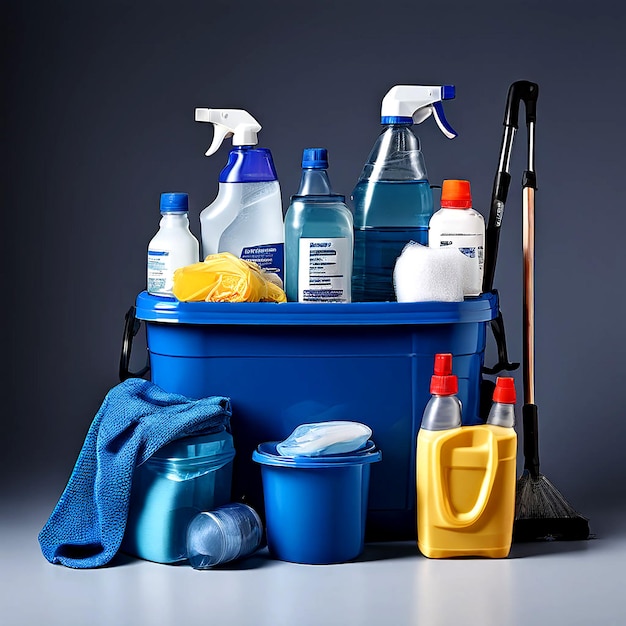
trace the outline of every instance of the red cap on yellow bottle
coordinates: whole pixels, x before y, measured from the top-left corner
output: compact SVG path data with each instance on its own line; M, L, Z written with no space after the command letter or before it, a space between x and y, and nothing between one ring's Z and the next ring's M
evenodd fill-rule
M458 379L456 375L452 374L452 353L441 353L435 355L434 369L434 373L431 378L430 391L431 394L447 396L457 394L458 392Z
M493 401L498 403L511 404L515 404L516 400L516 392L513 377L497 377L496 382L496 387L493 396Z

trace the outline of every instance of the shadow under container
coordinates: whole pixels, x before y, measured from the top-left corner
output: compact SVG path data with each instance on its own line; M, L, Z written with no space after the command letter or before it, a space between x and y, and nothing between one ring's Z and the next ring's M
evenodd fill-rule
M306 457L281 456L276 449L277 441L260 444L252 457L261 467L265 509L267 543L271 555L280 560L308 564L329 564L349 561L361 555L364 545L371 464L380 461L382 454L370 440L366 447L356 452L332 456Z
M187 528L190 522L199 512L212 510L231 501L232 470L235 453L232 436L226 429L216 433L183 438L172 442L160 449L144 463L135 469L126 529L121 548L125 552L140 558L160 563L171 563L187 559Z
M368 512L367 538L378 541L416 538L415 444L425 406L430 398L429 390L435 353L451 352L457 377L464 424L480 424L479 405L487 326L498 314L498 298L495 292L461 302L285 303L230 303L184 302L142 293L137 296L132 322L140 319L145 325L152 381L166 391L196 398L217 395L230 396L233 408L232 432L238 449L233 472L233 498L243 499L259 511L263 509L261 476L251 457L260 442L285 440L299 424L336 420L355 419L371 427L376 444L384 453L384 459L372 474ZM130 352L132 340L124 342Z

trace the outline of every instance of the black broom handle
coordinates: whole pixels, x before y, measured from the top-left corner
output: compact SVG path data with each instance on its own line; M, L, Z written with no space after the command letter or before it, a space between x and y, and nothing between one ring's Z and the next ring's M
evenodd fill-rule
M494 181L492 192L490 211L486 232L485 251L485 264L483 280L483 292L492 291L499 245L500 229L511 177L509 172L510 166L510 160L515 133L518 128L518 119L520 102L524 101L526 112L526 121L527 125L536 121L536 104L538 92L538 84L527 81L517 81L511 85L508 92L504 118L504 131L501 144L499 165Z

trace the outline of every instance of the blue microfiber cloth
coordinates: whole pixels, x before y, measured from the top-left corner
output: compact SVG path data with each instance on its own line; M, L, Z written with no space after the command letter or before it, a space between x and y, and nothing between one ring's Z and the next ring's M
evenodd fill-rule
M93 568L107 564L116 554L122 542L127 518L133 473L136 466L142 464L161 447L176 439L197 434L217 432L230 424L231 408L229 398L215 397L193 400L177 394L167 393L151 382L132 377L110 390L92 423L68 483L57 505L38 537L43 554L48 561L75 568Z

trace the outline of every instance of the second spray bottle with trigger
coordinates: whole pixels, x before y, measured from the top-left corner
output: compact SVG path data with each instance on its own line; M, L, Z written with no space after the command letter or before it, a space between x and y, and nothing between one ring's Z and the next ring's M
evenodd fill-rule
M241 109L215 109L197 108L195 112L196 121L212 123L214 127L214 138L205 156L215 154L225 138L232 136L233 147L230 151L228 161L219 176L219 189L216 199L200 213L203 258L210 254L229 252L240 258L257 263L263 270L273 273L282 280L284 261L284 235L281 193L270 149L256 148L257 136L262 127L253 116Z
M449 138L454 138L456 133L447 122L443 112L442 101L455 97L455 86L431 86L397 85L388 92L381 103L381 123L384 127L371 152L353 192L355 240L352 294L354 301L394 301L393 272L395 261L410 240L427 245L428 224L433 212L433 200L419 140L411 130L412 125L422 123L432 114L441 131Z

